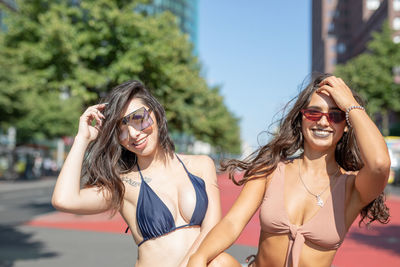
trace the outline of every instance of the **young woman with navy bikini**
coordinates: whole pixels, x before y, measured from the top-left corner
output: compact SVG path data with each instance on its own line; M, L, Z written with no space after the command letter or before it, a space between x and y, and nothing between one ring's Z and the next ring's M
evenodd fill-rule
M140 82L133 80L117 86L104 101L105 103L89 107L80 117L79 128L74 143L57 180L51 203L59 210L77 214L93 214L107 211L120 212L130 228L134 240L138 245L138 258L135 266L158 266L169 267L185 266L190 256L196 249L210 229L220 220L220 202L215 169L213 162L208 156L186 155L175 155L174 145L168 134L167 124L164 109ZM96 124L91 124L94 119Z
M244 170L244 178L236 183L245 184L239 196L229 212L209 233L189 262L188 267L220 266L241 267L235 259L215 266L214 260L224 254L224 250L233 244L255 212L260 208L260 219L261 229L257 254L252 256L248 266L255 267L296 267L300 266L329 267L348 230L359 214L363 223L375 222L388 223L389 214L384 202L383 191L388 179L390 160L385 142L378 129L365 111L362 100L338 77L327 75L320 75L315 78L299 95L280 123L270 142L257 151L247 161L231 160L222 165L234 181L235 170ZM299 157L296 152L301 152Z

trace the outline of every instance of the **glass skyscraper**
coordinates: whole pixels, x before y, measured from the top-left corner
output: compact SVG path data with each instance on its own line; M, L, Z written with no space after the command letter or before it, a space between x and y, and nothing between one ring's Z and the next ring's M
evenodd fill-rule
M182 31L188 34L193 45L196 51L197 45L197 40L198 18L198 0L154 0L145 8L148 12L153 14L165 11L169 11L177 17L179 25Z
M5 26L3 21L5 16L4 9L10 9L15 11L16 9L16 4L14 0L0 0L0 31L6 29L6 26Z

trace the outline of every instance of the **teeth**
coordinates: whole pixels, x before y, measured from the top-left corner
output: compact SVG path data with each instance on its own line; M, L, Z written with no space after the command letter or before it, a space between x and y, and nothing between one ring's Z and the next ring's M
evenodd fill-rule
M325 137L329 136L331 132L330 131L320 130L313 130L313 133L318 137Z
M137 143L134 143L135 146L137 146L145 142L146 140L146 138L143 139Z

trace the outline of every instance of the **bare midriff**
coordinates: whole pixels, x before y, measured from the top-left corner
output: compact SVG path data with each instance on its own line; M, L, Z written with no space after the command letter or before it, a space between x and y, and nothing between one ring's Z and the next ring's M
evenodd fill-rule
M135 267L156 266L175 267L179 265L189 250L200 233L200 227L196 226L191 227L187 227L179 229L154 239L148 240L141 245L138 250L138 258Z
M285 265L289 242L289 234L272 234L261 231L258 252L256 257L255 266L260 267L268 266L269 267L283 267ZM299 263L299 267L330 267L337 250L328 250L306 241L302 248Z

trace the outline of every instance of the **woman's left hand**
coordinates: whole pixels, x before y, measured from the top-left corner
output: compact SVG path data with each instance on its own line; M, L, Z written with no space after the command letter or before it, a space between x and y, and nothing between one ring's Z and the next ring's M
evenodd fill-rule
M319 87L316 92L320 93L324 91L328 93L333 99L337 105L341 110L345 111L351 106L357 106L359 105L353 95L349 87L345 83L342 79L334 76L329 76L331 77L325 78L321 83L320 81Z

